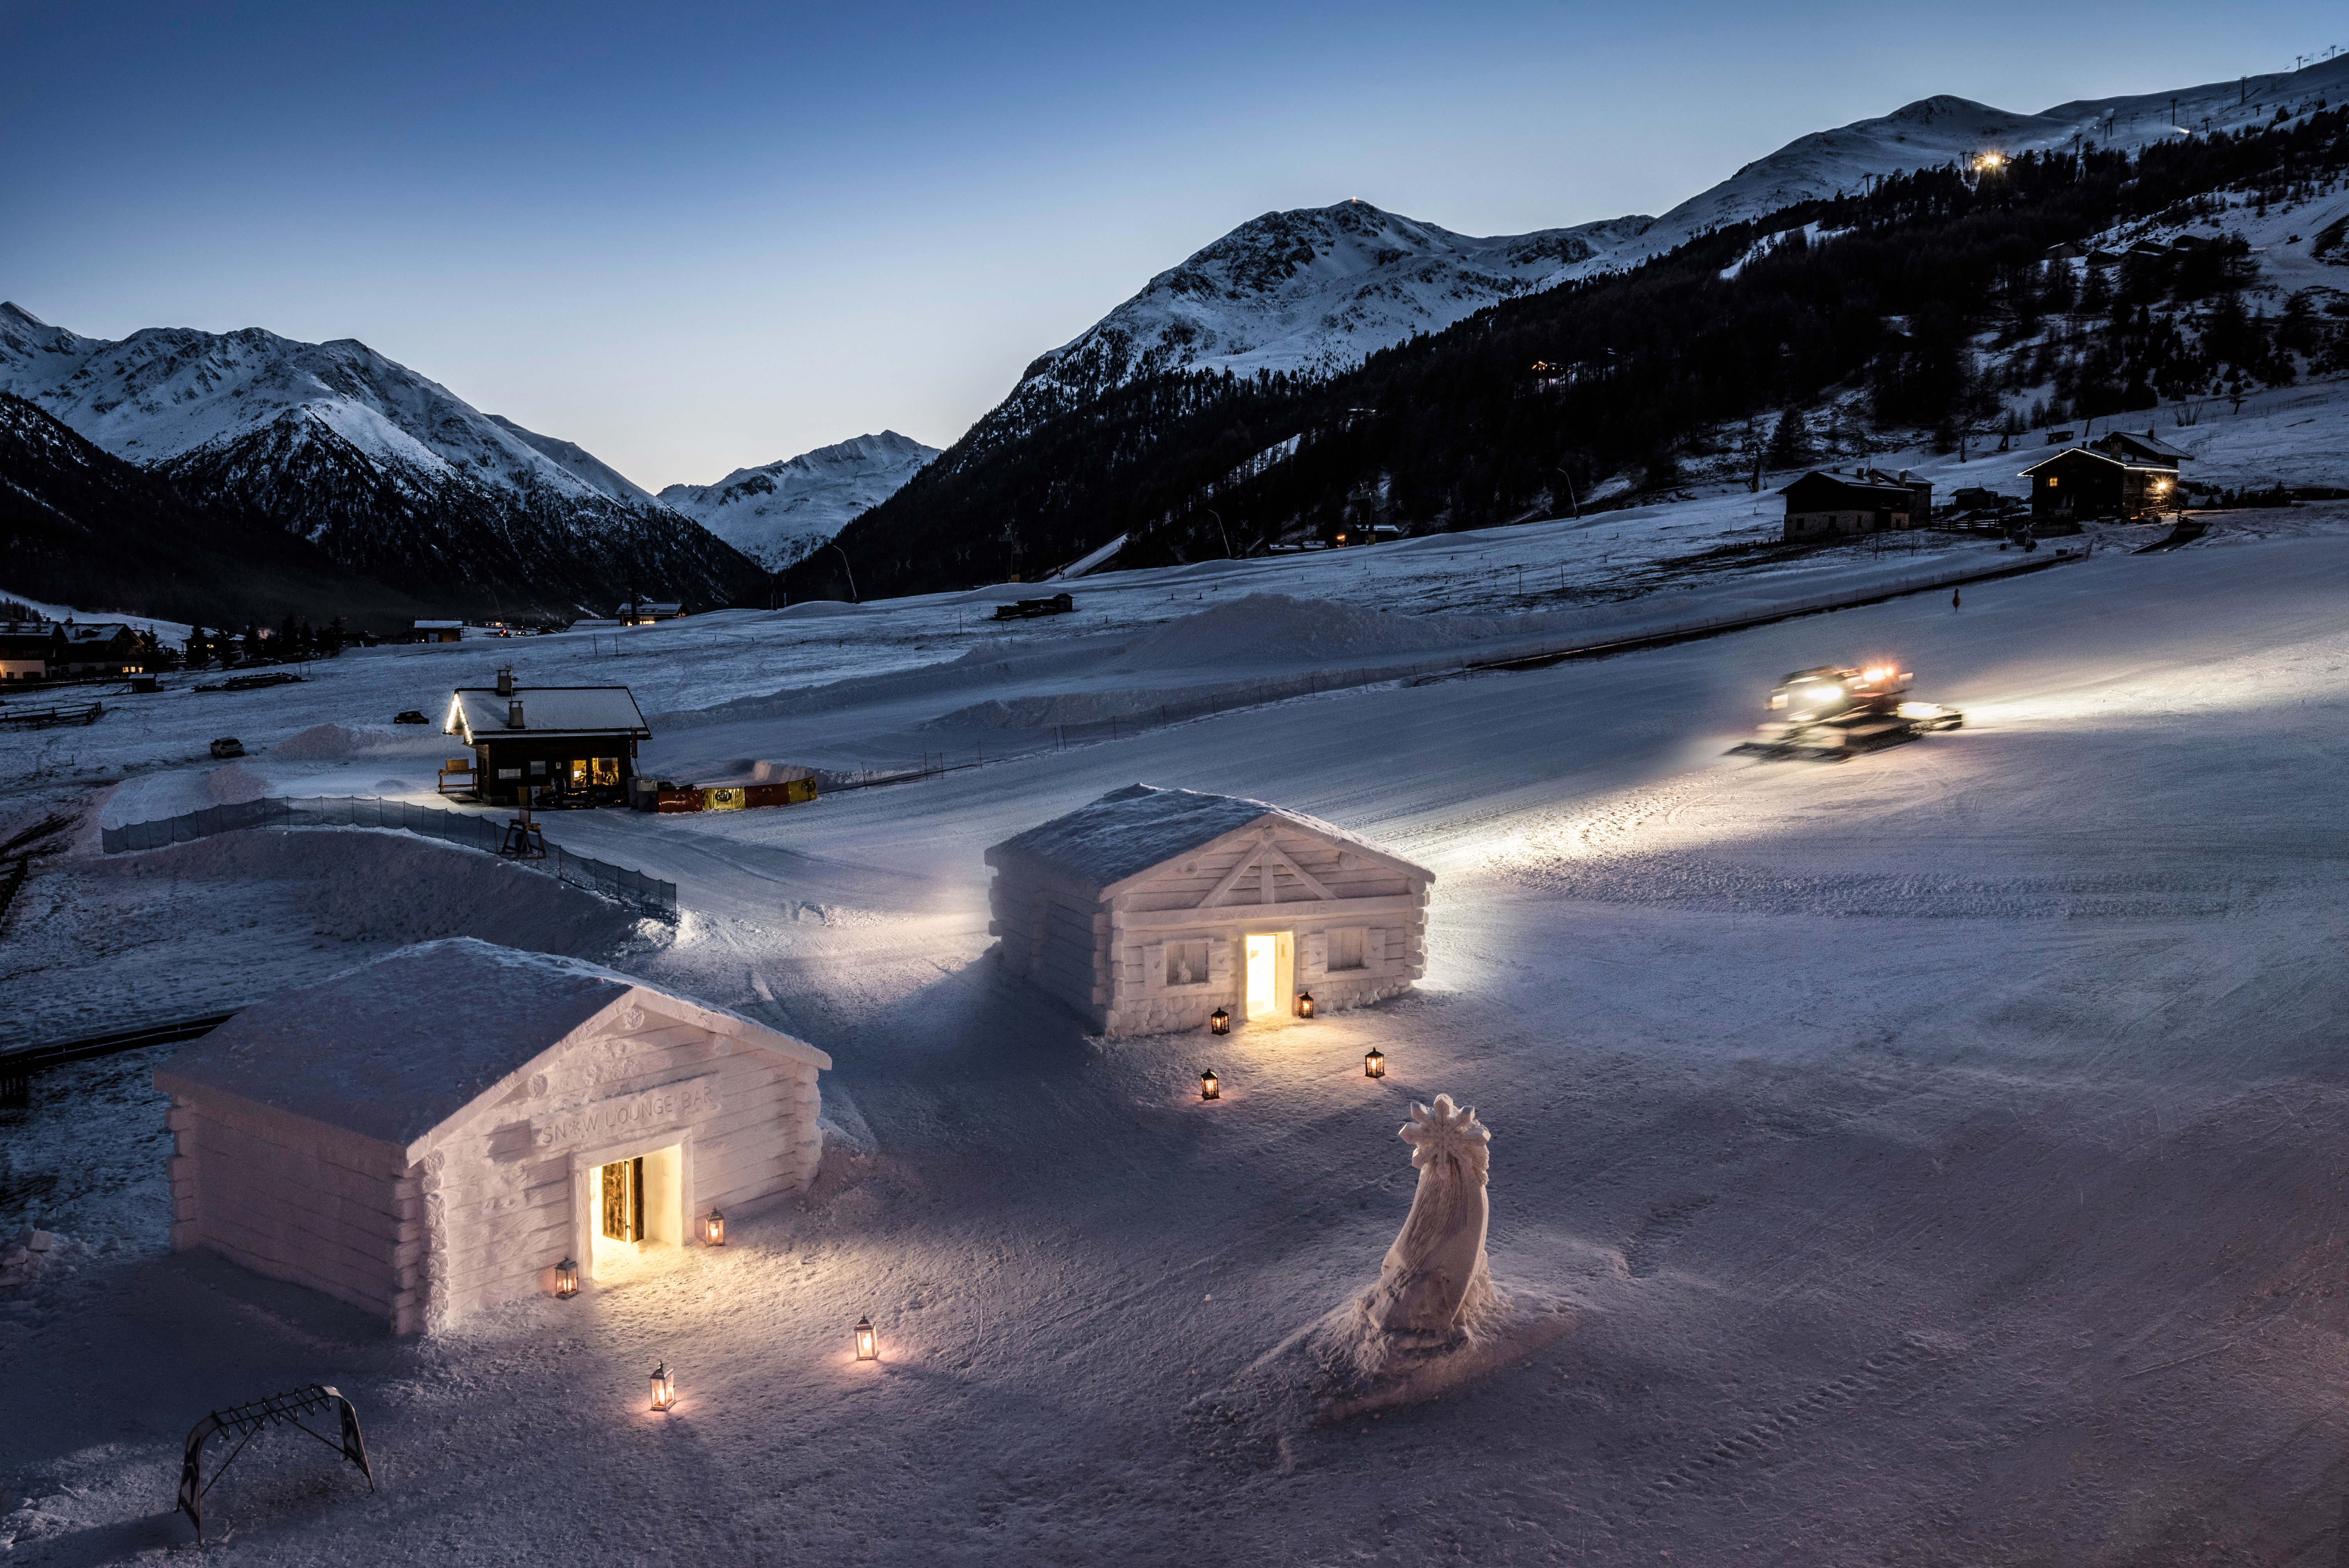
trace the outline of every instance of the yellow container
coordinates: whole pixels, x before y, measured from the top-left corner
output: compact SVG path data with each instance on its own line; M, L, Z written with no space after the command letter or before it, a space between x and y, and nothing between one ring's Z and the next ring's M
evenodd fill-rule
M704 809L710 810L740 810L746 807L746 793L741 788L711 787L702 790Z

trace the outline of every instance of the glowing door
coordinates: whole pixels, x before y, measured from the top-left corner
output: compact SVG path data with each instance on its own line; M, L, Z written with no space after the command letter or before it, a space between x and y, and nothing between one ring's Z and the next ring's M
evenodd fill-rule
M1248 934L1245 937L1246 973L1245 1016L1252 1019L1274 1013L1275 957L1273 934Z

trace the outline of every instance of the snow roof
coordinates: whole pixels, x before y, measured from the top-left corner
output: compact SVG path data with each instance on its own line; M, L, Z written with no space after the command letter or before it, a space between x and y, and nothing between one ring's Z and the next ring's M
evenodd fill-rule
M651 735L628 687L624 686L583 686L575 687L516 687L511 698L492 688L460 688L454 692L443 733L462 734L467 744L474 744L478 734L492 738L524 733L541 735L627 733L642 738ZM517 731L507 724L510 700L523 704L524 727Z
M1830 471L1815 469L1781 488L1778 493L1783 493L1813 480L1826 481L1848 490L1878 492L1907 501L1913 499L1913 487L1884 476L1864 478Z
M2176 463L2179 459L2193 460L2196 454L2170 444L2148 430L2141 434L2118 430L2100 438L2098 445L2108 443L2122 444L2142 455Z
M988 865L1001 865L1000 857L1019 857L1108 892L1175 857L1266 820L1283 822L1433 882L1433 873L1356 834L1319 819L1256 799L1135 784L1103 795L1092 802L991 847L985 855Z
M2132 454L2116 454L2088 446L2072 446L2020 471L2022 476L2028 476L2044 468L2067 458L2081 457L2107 462L2125 469L2166 472L2175 471L2176 463Z
M321 984L290 990L245 1010L155 1071L155 1085L167 1092L224 1094L414 1152L413 1145L626 1003L823 1069L833 1065L825 1052L730 1012L649 986L636 979L583 961L459 938L418 944Z

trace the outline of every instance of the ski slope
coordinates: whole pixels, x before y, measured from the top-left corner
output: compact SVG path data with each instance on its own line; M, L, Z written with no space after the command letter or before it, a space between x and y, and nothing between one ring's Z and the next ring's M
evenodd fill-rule
M0 938L9 1044L250 998L427 936L464 934L583 954L775 1023L831 1052L825 1173L808 1198L729 1219L731 1240L569 1302L525 1301L433 1342L391 1342L335 1305L167 1248L158 1049L45 1075L29 1110L0 1110L0 1225L33 1215L66 1239L39 1277L1 1293L0 1439L0 1533L15 1563L116 1562L187 1540L168 1507L182 1434L207 1408L323 1379L357 1402L381 1487L286 1442L254 1448L206 1504L220 1563L2329 1563L2338 1553L2348 1104L2338 1077L2349 706L2349 503L2218 516L2203 542L2138 556L2158 530L2105 530L2092 555L2034 574L1525 674L1445 674L1498 652L2013 559L1973 540L1715 573L1686 558L1775 528L1735 492L1591 519L1351 552L1084 579L1074 616L995 626L989 593L704 617L628 632L354 653L268 692L131 698L90 729L0 734L0 838L47 810L79 813L73 851L40 863ZM985 846L1136 779L1276 799L1374 837L1434 869L1428 979L1415 997L1363 1013L1205 1037L1100 1042L988 962ZM450 847L370 830L246 833L134 856L98 856L94 828L250 793L425 791L444 740L385 722L512 658L525 684L625 679L651 715L663 776L768 759L870 768L937 750L968 768L782 810L668 819L608 811L554 818L558 842L677 880L687 913L670 928ZM1502 1288L1566 1304L1572 1332L1467 1388L1336 1426L1297 1425L1258 1397L1282 1343L1371 1278L1411 1201L1405 1106L1442 1091L1493 1127L1491 1266ZM1725 758L1784 670L1893 655L1967 727L1834 768ZM2308 434L2248 407L2206 459L2253 469ZM1110 709L1133 727L1056 749L1037 714ZM1153 721L1136 693L1231 691L1227 712ZM1251 703L1246 686L1328 671L1330 688ZM677 1368L679 1408L646 1413L646 1372ZM850 1360L848 1326L871 1314L882 1359ZM233 732L256 755L216 766L202 743Z

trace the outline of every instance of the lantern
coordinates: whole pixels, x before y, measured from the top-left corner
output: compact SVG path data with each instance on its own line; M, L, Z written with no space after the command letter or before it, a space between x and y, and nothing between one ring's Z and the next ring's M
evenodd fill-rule
M664 1362L657 1367L651 1374L651 1409L656 1412L666 1412L671 1408L675 1400L674 1377Z
M1367 1052L1364 1058L1365 1077L1371 1078L1382 1078L1385 1074L1385 1059L1382 1053L1374 1047Z
M559 1298L571 1298L578 1292L578 1265L574 1260L567 1256L554 1266L554 1294Z
M1220 1006L1210 1016L1211 1033L1220 1036L1228 1034L1230 1026L1230 1015L1224 1007Z
M1201 1088L1200 1095L1202 1100L1214 1100L1219 1099L1219 1080L1215 1071L1211 1068L1203 1071L1200 1077Z
M721 1246L725 1244L725 1221L721 1212L713 1207L705 1220L705 1240L707 1244L712 1246Z
M1306 1019L1311 1019L1315 1015L1315 1002L1309 990L1300 994L1297 999L1295 1008L1297 1016Z
M861 1315L858 1324L854 1326L854 1336L855 1360L865 1361L876 1359L877 1353L874 1329L869 1319L869 1315Z

